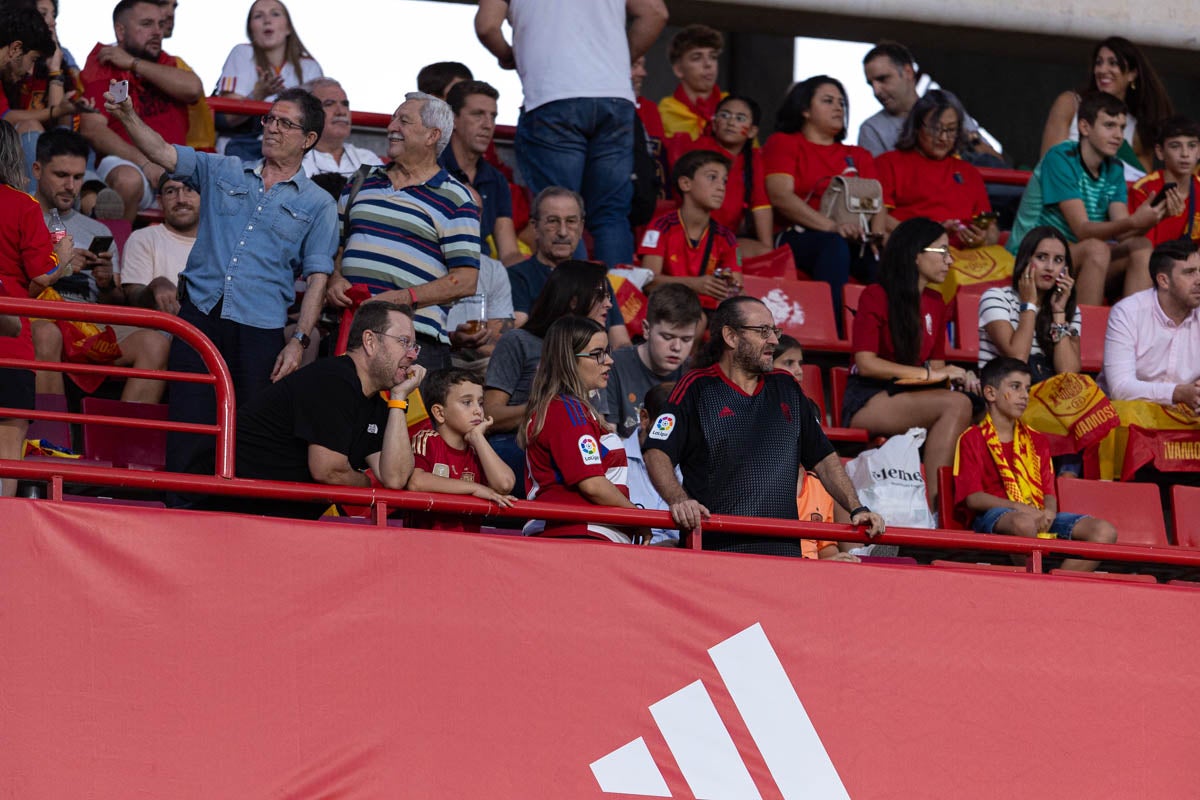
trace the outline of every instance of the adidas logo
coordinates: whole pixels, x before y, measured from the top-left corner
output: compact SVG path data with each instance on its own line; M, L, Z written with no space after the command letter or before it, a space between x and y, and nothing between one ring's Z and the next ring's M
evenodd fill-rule
M734 416L734 412L726 405L719 413L719 417L723 418L730 417Z
M849 799L848 794L788 676L760 624L756 624L707 650L762 756L781 797L790 800L802 798ZM762 796L703 683L698 680L648 707L694 797L728 800L761 800ZM650 797L673 797L671 791L641 736L589 765L603 792Z

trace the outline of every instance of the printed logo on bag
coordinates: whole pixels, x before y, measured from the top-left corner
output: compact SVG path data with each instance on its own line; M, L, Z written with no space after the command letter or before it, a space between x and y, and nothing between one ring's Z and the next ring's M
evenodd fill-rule
M897 468L885 468L870 471L872 478L877 481L884 481L888 480L914 483L923 485L923 480L919 472L915 473Z
M649 434L649 438L660 440L664 440L668 439L675 426L676 422L675 415L668 413L664 413L657 418Z
M578 445L582 460L585 465L597 465L601 464L601 456L599 446L595 438L590 435L582 435L578 441Z

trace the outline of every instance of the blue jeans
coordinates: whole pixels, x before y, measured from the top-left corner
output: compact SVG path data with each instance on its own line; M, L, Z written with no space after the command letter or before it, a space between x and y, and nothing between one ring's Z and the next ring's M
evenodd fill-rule
M575 98L555 101L520 114L515 140L518 167L534 196L548 186L558 185L578 192L584 197L587 228L593 236L595 258L610 266L632 263L634 247L633 236L628 219L633 192L633 130L635 109L632 103L619 98ZM575 257L586 257L582 244Z
M1061 512L1057 513L1048 533L1052 533L1059 539L1071 540L1073 530L1077 523L1088 515ZM1013 509L1001 507L994 507L977 516L974 521L973 526L975 532L986 533L992 533L996 524L1005 514L1013 512Z

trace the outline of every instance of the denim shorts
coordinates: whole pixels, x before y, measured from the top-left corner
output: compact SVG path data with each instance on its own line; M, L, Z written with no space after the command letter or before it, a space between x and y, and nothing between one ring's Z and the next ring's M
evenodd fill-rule
M1049 532L1055 534L1057 539L1072 539L1072 532L1077 523L1088 515L1059 512L1056 516ZM1003 507L994 507L977 516L972 527L976 533L992 533L998 520L1006 514L1015 510Z

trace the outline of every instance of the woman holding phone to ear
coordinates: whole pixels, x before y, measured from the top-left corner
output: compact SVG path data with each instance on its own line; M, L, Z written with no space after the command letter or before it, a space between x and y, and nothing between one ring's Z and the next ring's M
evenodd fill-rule
M1075 373L1081 370L1080 343L1081 315L1076 302L1074 272L1069 246L1063 234L1051 226L1040 226L1030 231L1021 242L1016 256L1011 286L991 288L982 295L979 310L979 368L997 356L1009 356L1029 363L1034 384L1059 373Z

